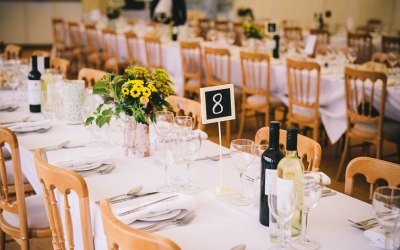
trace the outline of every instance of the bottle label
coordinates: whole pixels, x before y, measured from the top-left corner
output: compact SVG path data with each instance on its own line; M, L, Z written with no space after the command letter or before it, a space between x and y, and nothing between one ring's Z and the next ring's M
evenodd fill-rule
M294 185L293 180L290 180L277 177L276 185L277 197L277 210L281 213L287 213L287 214L291 212L292 206L291 202L293 202L292 195L293 197L294 189Z
M276 187L277 171L278 170L272 169L266 169L265 172L265 195L269 195L270 193L275 194L276 194L276 188L273 187Z
M40 105L41 103L41 89L40 80L28 80L28 100L30 105Z

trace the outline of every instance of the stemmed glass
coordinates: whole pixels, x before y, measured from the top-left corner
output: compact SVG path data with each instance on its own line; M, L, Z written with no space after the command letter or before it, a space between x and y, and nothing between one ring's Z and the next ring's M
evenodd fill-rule
M165 178L164 184L156 189L160 192L171 192L175 191L175 188L170 185L170 178L168 170L169 166L174 162L174 160L176 153L176 140L166 137L168 138L162 138L156 139L155 146L155 156L159 163L164 166Z
M385 233L385 249L397 249L395 245L395 239L393 236L399 226L400 220L400 188L394 187L380 187L375 190L373 197L373 211L378 222L383 229Z
M251 199L243 195L243 175L245 172L251 165L254 159L254 151L255 145L253 141L245 139L236 139L231 142L230 147L230 154L235 166L239 173L241 182L240 189L240 195L230 200L231 204L242 206L250 205L253 201Z
M13 91L12 102L13 105L17 105L17 90L16 90L19 85L19 76L18 78L19 72L16 70L18 69L11 69L7 71L6 72L6 80L9 87L11 87L12 91Z
M176 116L174 120L175 125L177 134L181 136L184 136L188 134L192 131L193 123L193 118L189 116Z
M304 220L302 220L302 236L298 239L292 242L292 246L296 249L319 249L320 245L318 242L312 241L307 238L307 232L308 214L310 210L316 206L320 198L322 193L321 177L317 172L304 171L303 184L303 200L298 203L301 209L302 209L302 213Z
M270 212L272 216L276 221L278 225L278 232L280 245L270 247L269 249L280 250L291 249L287 244L285 234L285 224L289 223L294 214L296 208L297 202L297 197L295 188L292 180L281 180L278 178L276 187L274 184L269 186L268 204Z
M387 56L387 60L390 66L390 71L392 74L394 76L396 72L395 67L397 65L398 61L398 55L394 52L389 52Z
M201 189L195 186L191 183L190 168L191 163L196 159L198 155L201 148L201 136L196 133L190 133L186 135L179 137L177 143L178 151L180 154L180 156L186 164L187 168L187 184L181 187L180 192L189 194L193 194L197 193L201 191Z
M155 126L157 132L160 137L167 137L173 128L174 122L174 115L172 112L168 111L158 111L155 113L156 121Z
M357 56L357 48L355 47L352 47L348 48L346 55L347 59L348 59L349 63L354 64L355 60L356 62Z

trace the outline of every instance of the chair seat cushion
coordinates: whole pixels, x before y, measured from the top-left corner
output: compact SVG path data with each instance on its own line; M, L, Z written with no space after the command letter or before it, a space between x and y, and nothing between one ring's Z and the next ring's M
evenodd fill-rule
M390 120L384 120L383 124L382 135L384 138L393 141L399 138L400 138L400 123L395 122ZM373 134L376 135L378 129L376 124L367 123L361 122L354 124L354 129L360 130L360 131Z
M249 105L254 106L259 106L264 107L266 104L266 97L263 95L259 95L256 94L248 96L246 100ZM273 107L279 106L281 104L280 100L276 97L272 95L270 97L270 105Z
M314 109L310 108L300 107L296 106L298 107L294 107L293 114L297 116L303 117L307 119L314 119Z
M7 174L7 184L13 184L15 183L14 178L12 163L12 161L10 160L5 162ZM23 183L27 183L29 182L24 174L23 175Z
M26 203L27 219L29 228L48 228L49 224L44 203L44 198L40 195L32 195L25 198ZM19 227L19 222L18 215L13 213L8 212L4 210L3 215L4 219L10 224L15 227Z
M197 89L201 87L200 84L200 83L199 79L195 78L191 78L193 79L189 79L185 84L185 88L190 89Z

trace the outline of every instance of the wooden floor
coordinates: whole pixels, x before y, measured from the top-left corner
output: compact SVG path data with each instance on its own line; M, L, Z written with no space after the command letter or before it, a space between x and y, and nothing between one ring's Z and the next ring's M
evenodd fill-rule
M322 153L321 170L329 176L331 177L332 183L329 187L340 192L344 192L344 181L340 182L336 181L335 176L340 159L341 154L336 145L332 145L328 143L328 145L322 147ZM368 202L369 186L365 181L365 179L361 177L356 179L355 193L355 197ZM251 118L246 121L247 123L242 138L250 139L254 140L254 136L256 132L257 128L256 129L254 118ZM51 239L41 239L39 240L31 240L32 244L31 249L39 249L43 250L52 249L51 243ZM218 129L216 124L212 124L206 126L206 131L209 135L209 139L215 142L218 142ZM385 155L396 152L396 146L393 144L388 142L384 142L383 151ZM363 154L359 148L351 148L351 155L349 159L354 157L363 156ZM232 123L232 139L237 138L237 123ZM6 249L20 249L15 242L10 242L6 244ZM396 156L391 158L385 158L385 160L400 163L399 159ZM370 156L374 158L373 147L371 147L371 152ZM227 142L223 141L224 146L229 147ZM24 54L29 57L29 51ZM226 128L223 124L222 129Z

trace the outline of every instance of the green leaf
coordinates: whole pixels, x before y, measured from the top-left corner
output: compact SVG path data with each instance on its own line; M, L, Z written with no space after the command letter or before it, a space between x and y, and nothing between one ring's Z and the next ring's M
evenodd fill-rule
M88 117L85 122L85 126L87 126L91 124L92 124L92 123L95 118L93 117Z
M99 113L100 113L102 108L104 105L105 104L101 104L96 108L96 112Z
M111 116L112 114L112 108L108 108L110 109L103 110L101 115L104 116Z
M110 83L105 81L101 81L101 80L97 82L96 82L93 89L95 90L98 89L104 88L108 88L110 87Z
M106 88L96 88L98 89L93 89L93 94L102 95L108 95L108 92Z
M122 78L122 75L118 75L114 77L113 82L116 83Z

